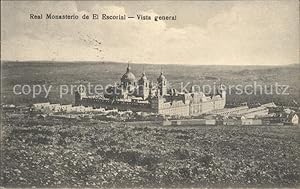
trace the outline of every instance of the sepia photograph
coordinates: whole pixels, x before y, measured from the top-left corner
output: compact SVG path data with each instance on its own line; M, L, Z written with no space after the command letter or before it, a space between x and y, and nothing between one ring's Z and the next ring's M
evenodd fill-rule
M299 53L300 53L299 0L211 0L135 1L31 0L1 0L1 51L0 182L0 188L219 188L300 188L300 70Z

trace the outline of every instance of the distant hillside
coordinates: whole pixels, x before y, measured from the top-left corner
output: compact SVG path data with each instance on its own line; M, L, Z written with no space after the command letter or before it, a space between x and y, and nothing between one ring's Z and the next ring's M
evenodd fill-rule
M87 83L89 82L94 85L99 84L105 85L114 83L120 81L120 77L124 74L127 66L125 63L105 62L78 62L74 63L68 62L39 62L2 62L2 89L3 101L6 103L27 103L44 101L48 101L62 103L72 103L73 99L73 95L65 95L62 99L58 98L58 86L63 85ZM274 85L276 82L283 85L289 85L290 96L266 95L261 96L249 95L234 95L228 96L228 102L256 101L267 102L274 100L283 103L289 103L295 100L300 104L300 99L299 72L298 65L280 66L235 66L181 65L167 65L145 64L131 64L132 70L136 77L140 78L143 71L145 71L148 79L155 82L161 71L162 70L173 88L179 88L183 82L184 86L187 83L203 85L218 82L227 85L244 85L256 82L259 84ZM14 95L12 89L15 84L45 84L54 86L48 98L39 97L33 100L30 96Z

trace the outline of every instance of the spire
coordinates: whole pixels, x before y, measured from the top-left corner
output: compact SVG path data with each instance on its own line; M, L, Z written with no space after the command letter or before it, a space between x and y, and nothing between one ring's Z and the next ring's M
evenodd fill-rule
M153 86L153 81L150 81L149 86L151 90Z
M146 81L147 79L145 72L143 72L141 77L140 81Z
M145 80L143 81L147 80L146 73L145 75L144 64L143 66L143 70L141 78L141 80Z
M129 62L128 61L127 71L128 73L131 69Z
M143 64L143 74L145 74L145 69Z
M162 71L161 72L161 73L157 80L160 82L160 81L165 80L165 77Z

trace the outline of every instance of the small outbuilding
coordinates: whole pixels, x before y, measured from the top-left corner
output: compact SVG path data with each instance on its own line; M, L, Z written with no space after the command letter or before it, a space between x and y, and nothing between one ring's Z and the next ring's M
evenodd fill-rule
M298 125L299 123L299 117L296 113L292 113L288 115L287 119L287 123L293 125Z

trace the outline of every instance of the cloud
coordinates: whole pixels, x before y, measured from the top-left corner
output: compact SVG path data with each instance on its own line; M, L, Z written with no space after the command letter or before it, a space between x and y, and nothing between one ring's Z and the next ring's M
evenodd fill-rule
M298 20L298 10L295 2L281 2L277 1L265 2L237 2L229 9L220 11L214 10L215 14L211 15L205 22L191 24L175 27L176 20L172 27L167 21L140 21L135 19L106 21L102 20L29 20L29 13L75 14L79 15L96 13L101 14L122 15L126 14L134 16L139 14L155 16L160 14L157 9L139 10L133 10L125 6L108 4L104 4L100 2L93 2L93 6L89 6L89 9L78 9L78 5L74 2L3 2L2 43L2 59L21 60L60 60L67 61L90 60L99 60L104 56L104 60L128 62L126 61L152 63L215 64L257 64L261 65L270 64L287 64L298 63L299 35ZM90 40L96 39L102 42L101 47ZM100 47L102 52L96 51L95 46ZM187 9L185 13L190 18L189 12ZM211 5L209 9L215 9ZM192 4L197 2L188 2Z

